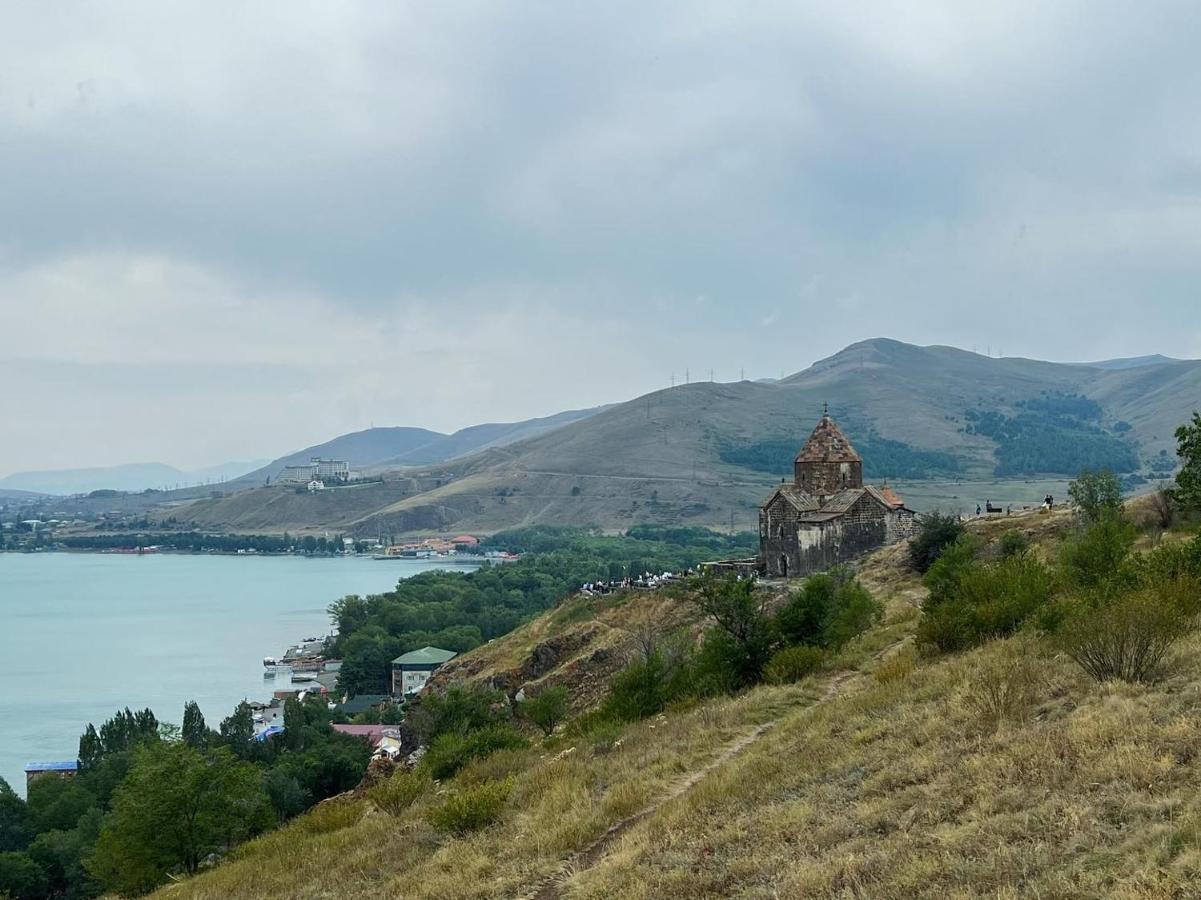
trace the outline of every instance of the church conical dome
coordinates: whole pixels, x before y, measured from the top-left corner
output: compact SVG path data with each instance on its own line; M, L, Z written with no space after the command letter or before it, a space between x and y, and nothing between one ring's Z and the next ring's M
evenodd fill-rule
M861 462L861 458L849 440L826 411L795 459L795 463L842 463Z

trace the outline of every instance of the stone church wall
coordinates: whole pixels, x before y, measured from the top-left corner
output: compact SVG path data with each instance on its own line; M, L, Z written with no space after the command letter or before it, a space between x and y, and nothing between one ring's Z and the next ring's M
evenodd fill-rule
M844 515L821 524L798 524L796 513L786 503L761 515L761 555L766 574L770 577L801 577L823 571L850 561L884 546L911 537L916 528L916 516L907 510L886 511L865 497Z

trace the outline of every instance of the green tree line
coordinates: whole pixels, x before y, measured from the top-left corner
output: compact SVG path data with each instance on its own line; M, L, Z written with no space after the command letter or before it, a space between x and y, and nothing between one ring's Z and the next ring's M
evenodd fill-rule
M349 595L331 605L330 612L337 634L327 654L343 659L338 688L349 693L386 693L389 689L391 659L428 644L460 652L507 633L529 617L547 609L586 583L691 568L706 560L749 556L757 552L757 538L747 532L732 537L703 529L643 525L618 536L604 536L588 529L539 526L503 532L484 541L486 549L502 549L529 554L516 562L485 566L475 572L426 572L401 581L393 591L367 597Z

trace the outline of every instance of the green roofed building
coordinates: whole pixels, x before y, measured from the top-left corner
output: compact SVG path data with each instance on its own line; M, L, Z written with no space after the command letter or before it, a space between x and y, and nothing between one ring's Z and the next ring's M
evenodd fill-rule
M429 646L401 655L392 662L392 693L397 696L404 696L420 692L432 674L438 667L456 656L455 652Z

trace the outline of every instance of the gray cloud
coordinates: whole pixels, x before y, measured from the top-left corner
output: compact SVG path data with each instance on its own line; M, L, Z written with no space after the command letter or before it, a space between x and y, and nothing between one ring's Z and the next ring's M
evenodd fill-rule
M0 371L22 400L0 400L0 416L21 415L21 441L0 469L151 458L190 465L279 451L369 422L454 428L476 420L541 414L658 387L687 366L727 377L795 370L851 341L878 334L1061 359L1153 352L1198 356L1201 322L1195 297L1201 246L1201 125L1194 113L1201 77L1193 43L1201 15L1192 4L807 4L487 4L145 4L116 7L84 3L8 7L0 45ZM41 365L86 374L87 409L107 408L110 433L94 453L75 448L68 388ZM137 395L156 415L124 409L120 372L144 366Z

